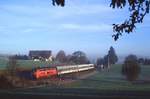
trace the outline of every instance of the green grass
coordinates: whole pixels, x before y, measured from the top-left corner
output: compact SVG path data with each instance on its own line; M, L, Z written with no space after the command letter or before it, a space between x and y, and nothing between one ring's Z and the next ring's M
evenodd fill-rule
M20 67L28 68L41 67L48 66L53 63L51 62L40 61L26 60L18 60L18 64L19 62Z
M5 59L0 59L0 70L5 69L7 62L7 60Z
M64 94L73 93L74 95L79 94L89 93L88 94L96 93L98 94L102 92L107 94L113 92L139 92L139 93L148 91L149 93L150 89L150 84L134 84L130 82L126 81L126 80L121 74L121 65L116 65L112 66L109 72L105 70L100 72L95 72L97 73L89 77L84 79L78 80L69 84L67 84L63 86L57 87L56 89L50 86L43 86L43 87L27 89L23 90L23 92L35 93L34 92L41 94L52 94L50 93ZM150 77L150 66L142 66L141 71L141 72L140 76L138 80L149 80L146 78Z
M88 78L81 80L75 82L64 87L71 88L89 88L103 90L115 90L119 91L117 90L123 91L121 90L126 91L124 90L129 91L148 91L146 90L150 91L150 83L146 84L134 84L130 82L126 81L125 76L124 78L121 74L121 65L116 65L112 66L109 72L105 70L100 72L98 72L94 75ZM138 80L150 80L148 79L150 76L150 66L142 66L141 71L141 73Z

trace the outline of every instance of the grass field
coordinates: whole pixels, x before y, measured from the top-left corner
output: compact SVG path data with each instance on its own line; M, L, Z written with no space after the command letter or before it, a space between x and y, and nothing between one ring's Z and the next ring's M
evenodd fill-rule
M142 66L141 71L141 73L138 80L136 81L140 83L133 83L126 81L125 76L124 78L121 74L121 65L113 65L110 70L109 72L105 70L103 71L98 72L94 75L88 78L79 80L80 81L77 81L66 86L64 87L71 88L89 88L103 90L118 90L116 91L120 90L121 92L121 90L126 91L150 91L150 66Z
M121 71L121 65L113 65L110 70L109 72L106 70L101 71L97 71L96 74L93 75L89 77L84 79L80 79L76 81L71 83L64 86L62 87L67 88L83 88L103 90L112 90L135 91L150 91L150 66L141 66L141 72L138 80L136 81L139 83L133 83L126 81L125 77L122 76ZM27 68L31 68L41 66L47 66L51 64L52 63L46 62L37 62L26 60L18 60L20 67ZM0 70L3 70L6 66L7 61L5 60L0 60ZM40 90L42 91L50 89L49 87L45 87Z
M5 59L0 59L0 70L5 69L7 62L7 60Z
M83 95L88 96L86 97L92 96L91 98L95 95L99 96L103 96L111 98L112 96L112 99L117 99L113 97L119 96L124 99L132 99L133 97L136 99L140 97L150 97L149 93L150 91L150 82L145 84L137 84L126 81L124 77L121 74L121 65L113 65L110 70L109 72L105 70L103 71L97 71L94 75L90 76L87 78L77 80L71 83L67 84L63 86L58 87L58 85L56 88L48 86L35 87L31 88L27 88L23 89L15 90L15 94L17 92L21 94L47 95L70 95L74 96ZM138 81L149 81L150 73L150 66L142 66L142 70L139 78ZM121 98L116 98L119 99Z

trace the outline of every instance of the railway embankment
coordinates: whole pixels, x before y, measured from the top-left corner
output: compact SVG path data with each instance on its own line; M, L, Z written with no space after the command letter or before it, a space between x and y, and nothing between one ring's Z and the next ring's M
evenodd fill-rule
M23 78L16 76L12 77L7 75L7 76L2 75L0 78L2 82L1 83L1 89L19 89L26 88L24 89L38 87L43 87L48 86L53 88L62 87L70 83L77 81L77 80L85 78L95 74L97 72L94 70L90 70L92 71L86 71L75 73L71 73L66 75L62 75L58 77L45 78L36 80L37 79L29 79Z

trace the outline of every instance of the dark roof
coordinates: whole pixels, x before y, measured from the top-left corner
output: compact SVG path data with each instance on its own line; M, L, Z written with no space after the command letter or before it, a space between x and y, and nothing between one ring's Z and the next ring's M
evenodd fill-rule
M32 57L38 57L49 58L51 55L51 51L49 50L32 50L30 51L29 52L29 56Z

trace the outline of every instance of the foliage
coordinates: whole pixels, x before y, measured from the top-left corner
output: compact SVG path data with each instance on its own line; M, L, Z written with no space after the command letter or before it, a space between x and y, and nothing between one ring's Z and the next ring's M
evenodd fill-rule
M89 61L85 53L81 51L77 51L73 53L71 57L70 61L74 62L76 64L84 64L89 63Z
M128 34L132 32L134 32L132 31L136 28L136 24L138 23L142 23L145 16L145 15L149 13L150 5L150 0L111 0L110 8L111 6L114 10L114 8L119 8L117 9L125 7L127 5L129 5L129 12L130 14L129 19L125 20L122 24L113 24L113 31L116 32L116 33L111 36L113 37L115 41L119 39L118 38L123 34L121 33L128 33ZM52 0L53 5L58 4L56 5L61 5L63 7L65 4L65 0Z
M67 55L66 58L67 63L71 64L69 63L71 63L71 59L72 55Z
M139 64L144 64L144 59L143 58L139 58L138 61Z
M108 55L105 55L104 58L104 65L107 66L108 66Z
M56 3L59 7L59 5L63 7L65 4L65 0L52 0L52 3L55 7Z
M128 20L126 20L121 24L113 24L113 28L114 32L115 32L117 33L113 35L114 39L115 40L116 40L120 37L119 36L123 35L121 34L125 32L128 33L134 32L132 31L136 28L136 24L138 23L142 23L143 21L143 19L148 12L149 14L150 4L150 0L112 0L111 4L109 5L113 8L121 8L125 7L125 6L128 2L129 8L130 16Z
M118 60L118 58L116 54L115 50L111 45L109 52L108 53L109 61L110 65L113 64L115 64Z
M104 63L104 59L102 58L98 58L96 63L98 64L96 65L103 65Z
M139 58L138 60L138 64L139 63L143 65L150 65L150 59L148 58L143 59L145 58Z
M104 56L104 65L106 66L114 64L118 61L118 58L116 54L115 49L111 46L109 50L107 55ZM109 63L109 64L108 65L108 63Z
M14 55L14 58L20 60L28 60L30 58L26 55Z
M138 63L136 55L130 55L126 57L124 63L122 67L122 74L125 75L127 80L129 81L133 81L137 79L139 75L140 71L140 65Z
M65 52L62 50L58 52L56 56L56 60L60 62L61 63L65 63L67 61Z
M145 59L143 65L150 65L150 59L146 58Z

